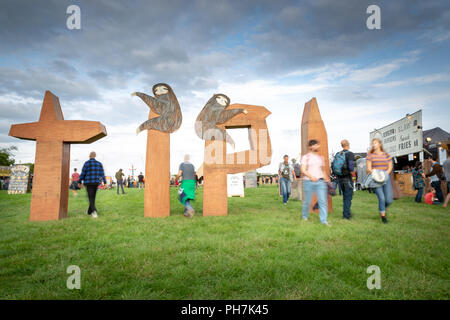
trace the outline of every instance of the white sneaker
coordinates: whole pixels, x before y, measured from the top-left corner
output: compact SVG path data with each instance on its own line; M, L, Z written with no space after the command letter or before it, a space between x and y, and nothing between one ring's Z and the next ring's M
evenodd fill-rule
M308 221L308 218L303 217L303 219L302 217L303 221Z
M92 215L92 218L98 218L98 215L96 211L93 211L91 215Z
M326 222L324 223L322 224L328 227L332 227L331 226L328 222Z

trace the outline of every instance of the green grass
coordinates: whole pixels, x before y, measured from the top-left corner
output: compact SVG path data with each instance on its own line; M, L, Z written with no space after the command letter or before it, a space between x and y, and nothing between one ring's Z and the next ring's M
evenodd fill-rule
M328 217L332 227L328 228L320 224L316 213L306 223L300 220L301 202L291 201L284 207L275 187L264 186L257 189L246 189L246 198L230 198L227 217L202 217L202 195L200 190L194 206L196 213L194 219L183 218L181 205L176 201L176 189L171 190L171 217L155 219L143 217L143 191L128 189L128 194L117 196L114 191L99 191L97 198L98 219L89 218L84 213L87 206L87 196L83 190L76 199L70 193L69 218L60 221L44 222L32 222L28 220L31 195L9 195L4 191L0 191L0 299L448 299L450 286L449 263L449 235L450 209L422 204L416 204L408 197L395 201L388 212L389 224L384 226L378 217L376 196L362 191L355 193L352 210L355 218L349 222L341 220L342 196L334 197L334 212ZM369 275L365 271L370 264L381 267L381 290L370 290L365 286ZM81 290L68 290L66 267L77 264L81 269Z

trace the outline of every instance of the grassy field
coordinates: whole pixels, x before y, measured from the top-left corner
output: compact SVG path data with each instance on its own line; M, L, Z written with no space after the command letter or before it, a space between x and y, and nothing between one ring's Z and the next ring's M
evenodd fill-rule
M4 191L0 191L0 299L449 299L450 285L449 261L450 208L416 204L408 197L395 201L388 212L389 224L383 225L378 217L376 196L363 191L355 193L353 204L354 220L341 220L342 196L334 197L334 211L329 217L331 228L321 225L316 213L307 222L301 221L301 202L291 201L284 207L275 187L264 186L257 189L247 189L245 198L229 198L229 215L225 217L202 217L202 195L200 190L194 206L197 212L193 219L183 218L181 205L176 201L176 188L171 190L171 216L163 219L143 218L143 191L128 188L128 194L117 196L114 191L99 191L97 198L98 219L92 219L84 214L87 204L86 192L82 190L77 198L70 195L68 219L51 222L32 222L28 220L31 195L9 195ZM65 270L70 264L81 267L81 290L69 290L66 286L68 275ZM381 290L369 290L366 285L367 277L366 268L375 264L381 268Z

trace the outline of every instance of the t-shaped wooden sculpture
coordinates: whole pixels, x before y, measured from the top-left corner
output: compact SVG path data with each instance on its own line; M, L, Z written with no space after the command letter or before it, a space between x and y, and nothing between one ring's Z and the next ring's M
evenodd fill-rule
M50 91L46 91L40 115L39 122L12 125L10 130L9 135L17 138L36 141L36 150L33 187L30 214L30 220L37 221L57 220L67 217L68 205L70 158L70 144L89 144L107 135L105 127L98 121L64 120L58 97L53 95Z
M219 139L205 141L205 158L203 166L204 185L203 192L203 216L223 216L227 215L227 174L246 172L270 164L272 152L270 139L266 121L266 117L271 114L265 107L260 106L237 104L227 106L226 110L237 109L245 109L248 114L240 113L233 117L222 124L217 125L221 129L244 128L248 128L249 134L250 150L226 154L226 142Z
M326 177L330 178L330 168L328 152L327 132L323 120L322 120L316 98L312 98L311 100L305 103L301 126L301 152L302 156L308 153L308 141L312 139L318 140L320 144L320 149L319 154L324 158L325 173ZM332 212L332 200L331 196L328 196L328 212ZM315 194L314 198L311 202L311 209L318 200Z

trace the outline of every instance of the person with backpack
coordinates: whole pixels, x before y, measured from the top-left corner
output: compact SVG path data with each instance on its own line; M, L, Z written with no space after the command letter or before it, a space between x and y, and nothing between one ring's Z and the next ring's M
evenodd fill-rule
M443 179L443 175L442 166L436 160L436 156L433 156L429 158L431 159L433 163L431 169L431 170L427 175L426 173L426 177L430 177L431 181L431 186L435 189L437 198L440 203L444 203L444 198L443 193L441 187L441 179Z
M349 220L350 220L352 216L351 211L351 207L353 195L354 188L353 183L353 179L352 174L354 170L354 155L350 150L349 152L350 146L348 140L343 139L341 143L343 150L337 153L336 154L332 163L332 169L333 173L337 176L338 181L338 185L342 188L343 196L343 218Z
M294 170L295 175L297 179L300 179L301 175L301 167L299 163L297 162L295 158L293 158L292 160L291 158L293 168Z
M296 176L293 168L290 164L288 160L289 159L288 155L284 155L283 159L285 160L279 164L279 168L278 172L280 177L280 187L281 193L283 197L283 204L287 204L291 191L291 183L296 180Z

